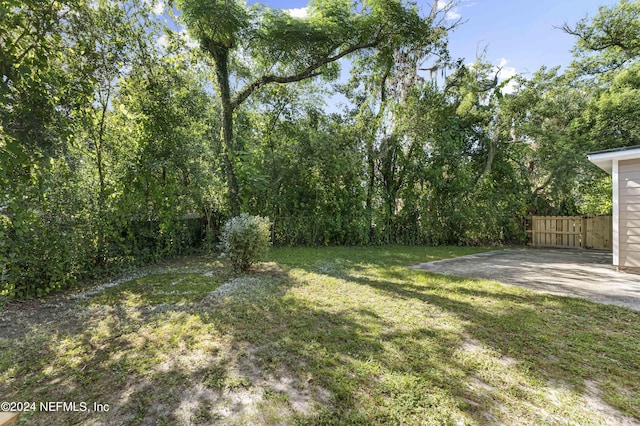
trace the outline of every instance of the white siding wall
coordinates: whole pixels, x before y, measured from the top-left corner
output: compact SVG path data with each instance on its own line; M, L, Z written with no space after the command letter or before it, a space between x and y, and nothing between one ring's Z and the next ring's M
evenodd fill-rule
M621 160L618 165L619 215L619 267L627 267L640 268L640 159L635 159L631 160Z

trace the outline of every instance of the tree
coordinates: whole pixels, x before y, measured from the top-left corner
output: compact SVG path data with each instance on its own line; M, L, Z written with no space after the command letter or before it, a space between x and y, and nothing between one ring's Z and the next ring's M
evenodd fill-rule
M111 232L109 221L111 216L107 204L107 197L113 190L109 187L109 175L114 165L109 163L115 148L110 146L114 142L107 128L112 110L113 102L119 91L119 85L137 63L148 61L148 57L154 55L152 40L158 29L150 18L148 7L143 3L136 1L122 3L109 0L99 0L88 5L81 19L74 23L75 31L66 35L67 42L75 44L75 50L82 53L74 58L69 58L67 68L69 75L74 77L73 85L85 88L71 114L77 123L72 143L90 159L95 168L97 183L97 194L92 201L97 232L96 253L96 265L101 266L106 262L106 234Z
M121 133L114 138L121 139L114 153L118 188L116 200L118 217L135 217L137 222L158 222L164 235L157 245L170 252L175 229L183 215L201 212L210 219L206 226L210 229L212 210L217 210L216 197L222 192L216 172L213 151L208 139L216 123L210 121L211 111L217 110L212 98L206 91L204 76L195 68L189 68L191 57L173 52L168 55L134 66L129 75L120 82L121 91L114 100L115 116L114 130Z
M566 32L577 37L574 53L576 60L572 65L571 72L577 74L584 86L588 86L592 96L589 106L584 112L579 123L592 140L594 149L602 149L640 144L640 128L638 124L638 109L640 105L640 66L637 61L640 56L640 1L623 0L613 7L601 7L597 15L591 20L584 18L573 27L566 24L562 27Z
M577 37L574 53L577 61L574 65L582 74L597 74L619 69L637 58L640 54L640 1L634 0L621 0L618 4L612 7L601 6L596 16L592 19L584 18L572 27L566 23L561 28L566 32Z
M110 0L35 2L0 1L0 69L2 73L0 92L0 268L0 293L21 297L37 296L128 262L153 259L178 252L185 247L183 214L199 211L205 198L213 198L210 185L215 182L210 147L203 147L202 141L210 135L212 124L205 117L214 104L201 83L188 69L189 61L172 51L159 52L151 41L157 34L147 2ZM136 222L154 227L150 245L143 244L130 232L136 213L150 220ZM142 247L150 256L143 257L134 247Z
M366 172L366 207L369 217L369 240L373 242L377 238L375 234L382 235L383 241L392 242L400 237L397 231L415 226L417 222L414 215L398 215L399 211L410 212L414 193L409 178L414 172L416 160L420 155L420 148L402 132L403 122L407 117L403 107L407 102L414 87L425 82L421 71L430 70L430 77L443 71L450 61L447 46L447 33L459 25L461 20L447 20L447 13L456 3L448 2L443 9L435 4L427 18L433 30L420 37L412 38L401 44L391 45L378 49L371 55L357 55L354 59L349 82L341 87L357 108L352 112L355 130L362 143L365 154ZM381 203L384 207L376 216L374 204ZM436 62L429 68L422 68L424 63Z
M474 65L459 65L440 87L432 81L416 85L397 112L398 131L406 140L405 145L414 148L409 150L405 167L408 172L399 198L402 202L402 208L398 215L399 231L415 224L412 232L420 236L424 242L435 244L474 244L501 241L520 241L519 220L524 213L524 201L527 197L525 181L520 175L518 162L522 146L510 131L513 122L512 113L505 105L512 95L502 92L508 81L500 82L496 79L497 68L479 59Z
M624 146L631 146L640 145L640 63L635 63L627 68L620 71L615 77L610 87L593 100L584 114L584 118L590 129L589 134L598 149L609 149Z
M242 161L237 169L239 179L243 184L243 210L270 217L274 222L274 232L280 244L361 244L367 241L363 238L361 170L362 159L357 138L353 134L351 123L337 114L326 114L321 107L325 90L307 79L296 84L274 85L265 88L246 105L238 116L236 137L242 140L243 150L240 154Z
M69 123L64 113L72 103L65 95L65 72L57 66L65 49L61 33L70 31L71 25L68 16L79 9L64 2L15 1L3 0L0 4L0 68L0 151L0 181L3 187L9 191L30 178L30 171L34 165L44 165L42 159L49 158L60 150L69 129Z
M327 0L314 2L309 7L309 17L305 19L292 17L285 12L258 5L248 8L236 0L180 0L178 4L190 32L214 61L216 80L222 108L222 135L227 183L229 187L231 211L236 216L240 210L239 187L235 170L236 154L239 148L234 137L234 114L240 105L256 91L272 83L286 84L313 78L322 75L329 78L337 76L336 61L353 53L376 49L392 49L397 46L432 37L436 29L432 28L433 16L422 19L415 8L398 0L390 1L375 0L355 4L346 0ZM247 82L232 94L231 84ZM243 63L248 66L234 68L233 63Z
M580 213L576 201L581 173L589 164L585 154L593 147L585 132L580 129L580 120L593 95L592 87L583 84L575 85L570 74L558 75L558 69L547 69L543 67L529 80L522 79L516 97L510 99L505 106L511 110L514 117L514 134L524 145L522 161L522 170L530 186L529 211L533 214L575 215Z
M577 171L580 191L576 198L586 213L605 213L610 211L610 178L587 161L584 154L589 151L635 145L640 144L640 131L638 111L640 107L640 68L637 61L640 56L640 2L636 0L623 0L613 7L601 7L595 17L582 19L574 26L564 25L562 30L577 37L573 51L575 60L564 77L567 91L580 90L584 106L572 122L574 140L584 142L572 150L579 154Z

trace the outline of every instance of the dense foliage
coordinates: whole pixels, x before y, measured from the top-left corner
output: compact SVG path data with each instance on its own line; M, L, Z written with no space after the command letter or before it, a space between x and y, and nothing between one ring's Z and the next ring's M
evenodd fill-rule
M274 244L471 244L523 242L526 217L532 214L607 214L610 209L610 178L586 161L587 151L640 144L639 124L638 1L625 1L563 30L576 35L575 62L563 73L544 67L527 80L519 75L505 81L498 78L498 68L481 57L473 63L449 58L446 34L457 27L437 5L423 13L402 0L357 2L329 0L311 2L306 18L295 17L287 12L230 0L181 0L164 6L141 0L62 0L53 2L0 0L0 252L0 294L18 297L39 296L86 278L201 247L214 249L224 220L241 212L271 217ZM347 106L326 108L326 100L337 94L347 100ZM338 79L343 61L349 60L350 77Z

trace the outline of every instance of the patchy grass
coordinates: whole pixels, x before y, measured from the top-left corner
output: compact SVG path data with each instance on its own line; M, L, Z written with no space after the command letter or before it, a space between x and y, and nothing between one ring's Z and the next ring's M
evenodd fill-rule
M490 282L454 278L407 269L407 265L485 250L476 248L374 247L368 248L275 249L250 275L229 280L219 266L204 258L194 258L163 270L98 292L80 304L72 298L59 298L33 304L9 304L0 316L0 396L9 401L61 401L109 404L109 412L26 412L21 417L22 424L264 424L640 424L640 312L574 299L534 293L525 289Z
M217 288L226 280L227 276L223 275L184 273L163 273L150 275L128 281L116 286L106 289L90 300L89 305L120 305L131 306L154 305L164 303L183 304L193 302L202 298Z

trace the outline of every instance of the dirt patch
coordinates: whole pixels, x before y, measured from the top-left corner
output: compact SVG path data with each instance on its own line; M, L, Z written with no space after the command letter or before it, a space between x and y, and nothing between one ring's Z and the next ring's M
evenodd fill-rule
M627 416L605 402L602 398L602 393L595 381L589 380L585 380L585 401L590 408L607 420L609 425L626 426L636 426L640 425L640 420Z

